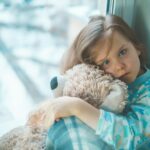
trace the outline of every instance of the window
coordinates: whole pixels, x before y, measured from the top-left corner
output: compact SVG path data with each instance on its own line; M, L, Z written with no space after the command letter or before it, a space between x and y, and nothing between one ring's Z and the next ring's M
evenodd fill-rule
M49 0L1 0L0 3L0 68L1 71L0 76L0 102L1 106L0 111L0 135L12 128L16 126L25 122L27 114L36 104L45 99L52 96L49 87L49 81L51 77L58 73L58 65L61 57L63 53L68 47L71 43L76 35L80 30L87 22L90 15L104 13L106 9L104 9L104 3L106 6L106 1L102 0L63 0L59 1L53 0L47 1Z

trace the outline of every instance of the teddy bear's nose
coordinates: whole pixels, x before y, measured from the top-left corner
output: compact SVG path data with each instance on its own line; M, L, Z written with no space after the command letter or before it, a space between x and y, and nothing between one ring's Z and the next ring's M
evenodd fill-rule
M57 88L58 84L58 82L57 77L53 77L50 82L50 86L51 90L53 90Z

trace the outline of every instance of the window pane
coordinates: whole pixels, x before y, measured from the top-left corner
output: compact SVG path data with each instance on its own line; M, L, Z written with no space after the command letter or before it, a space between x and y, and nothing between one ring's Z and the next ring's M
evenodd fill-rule
M59 3L55 0L1 0L0 3L0 71L1 69L0 78L0 125L0 135L1 135L10 129L25 122L28 113L36 104L45 99L52 96L49 86L49 82L51 77L59 73L58 68L59 62L61 57L63 53L69 46L77 34L80 30L87 22L90 15L96 14L100 14L100 7L103 7L100 4L100 0L63 0L59 1Z

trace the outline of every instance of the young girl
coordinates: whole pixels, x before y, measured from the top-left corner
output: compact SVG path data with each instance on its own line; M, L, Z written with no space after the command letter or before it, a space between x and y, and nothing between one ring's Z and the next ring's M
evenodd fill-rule
M81 99L74 97L62 97L58 98L53 101L49 102L52 108L55 113L55 119L72 116L74 116L78 118L88 126L93 129L96 134L97 134L99 139L105 142L109 145L113 146L114 149L119 150L133 150L137 149L142 146L144 146L140 149L146 149L147 144L150 136L150 70L146 68L143 56L144 54L144 49L143 45L139 42L136 36L128 25L119 17L113 15L109 15L105 17L98 16L91 18L90 22L84 27L76 38L72 46L65 55L61 68L61 72L63 73L70 68L77 64L82 63L86 63L98 65L107 73L127 83L129 95L128 100L129 102L122 115L118 115L101 109L99 110L95 108ZM49 110L44 110L46 114ZM103 149L100 146L99 149Z

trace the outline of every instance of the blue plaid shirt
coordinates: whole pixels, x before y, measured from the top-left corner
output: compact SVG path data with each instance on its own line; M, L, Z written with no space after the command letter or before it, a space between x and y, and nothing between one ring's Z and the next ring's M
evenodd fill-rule
M86 125L81 121L75 117L67 117L69 118L62 119L58 122L57 122L50 128L48 132L47 143L47 150L111 150L111 147L109 146L99 138L99 136L95 134L95 131Z

